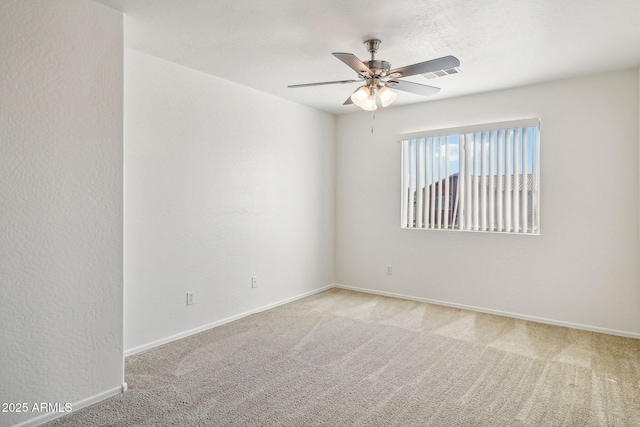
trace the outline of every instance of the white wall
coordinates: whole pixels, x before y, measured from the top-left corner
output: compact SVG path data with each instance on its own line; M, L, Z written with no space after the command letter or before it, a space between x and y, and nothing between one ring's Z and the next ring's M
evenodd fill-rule
M473 307L631 335L640 337L640 293L638 233L639 203L638 173L639 119L638 70L630 70L582 78L378 111L375 120L375 134L370 134L371 116L362 112L339 117L337 126L336 225L336 282L343 285ZM539 116L541 124L541 236L527 236L400 229L400 152L399 135L408 132ZM393 275L386 276L386 264L393 264Z
M125 49L125 349L130 353L261 307L323 288L333 283L334 261L334 155L335 117L148 55ZM195 292L195 305L186 306L187 291ZM250 281L253 274L259 277L259 287L252 290Z
M0 2L0 239L0 402L28 403L28 413L0 413L0 426L8 426L43 415L32 411L34 403L76 403L84 399L118 392L123 381L122 266L122 117L123 63L122 14L88 1L60 0L25 0Z

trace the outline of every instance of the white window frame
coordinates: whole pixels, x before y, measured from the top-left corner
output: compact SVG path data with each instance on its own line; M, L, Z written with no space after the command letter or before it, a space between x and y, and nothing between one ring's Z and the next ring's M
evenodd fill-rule
M401 134L401 228L421 230L444 230L510 234L540 235L540 120L536 118L526 119ZM450 149L458 144L457 173L449 173L451 162ZM453 206L452 210L435 211L435 199L441 200L443 206ZM531 189L526 191L527 197L520 197L525 188ZM450 138L456 142L450 145Z

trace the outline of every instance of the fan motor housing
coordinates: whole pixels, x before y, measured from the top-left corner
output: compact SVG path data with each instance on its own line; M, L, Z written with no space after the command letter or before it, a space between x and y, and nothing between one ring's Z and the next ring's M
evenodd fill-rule
M370 60L363 63L368 66L368 67L375 75L384 76L389 70L391 66L389 62L381 60Z

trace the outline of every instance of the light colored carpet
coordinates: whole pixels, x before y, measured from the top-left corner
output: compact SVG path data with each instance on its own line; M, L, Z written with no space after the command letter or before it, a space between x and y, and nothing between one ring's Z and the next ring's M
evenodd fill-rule
M640 426L640 340L612 336L416 302L334 289L126 358L128 392L52 422L50 426L507 426Z

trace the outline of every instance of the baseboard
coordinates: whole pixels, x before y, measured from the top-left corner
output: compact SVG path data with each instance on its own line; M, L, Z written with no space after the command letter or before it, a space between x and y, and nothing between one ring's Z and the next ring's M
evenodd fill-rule
M123 383L122 385L92 396L71 404L72 411L68 412L59 412L47 413L15 425L13 427L35 427L52 421L56 419L80 410L86 407L115 396L126 391L127 387L126 383Z
M308 292L254 309L232 316L189 330L161 339L133 348L125 350L124 355L125 357L146 351L159 346L214 328L250 315L283 305L293 301L325 291L334 287L334 285L328 285Z
M640 334L631 332L610 329L587 325L573 323L514 313L461 304L452 303L390 292L369 289L349 286L338 284L333 286L337 288L390 297L423 302L436 305L452 307L472 311L498 315L513 318L541 323L554 325L600 333L631 338L640 339Z

